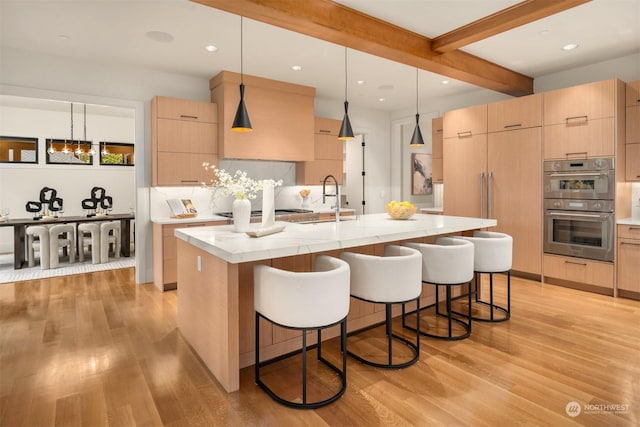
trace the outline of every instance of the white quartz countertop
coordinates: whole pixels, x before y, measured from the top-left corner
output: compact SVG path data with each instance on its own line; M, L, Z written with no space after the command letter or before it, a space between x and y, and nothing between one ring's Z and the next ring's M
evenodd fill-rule
M341 249L379 243L438 235L496 226L498 222L494 219L486 219L424 214L415 214L410 220L393 220L386 213L362 215L336 223L336 221L308 224L276 222L285 226L284 231L257 238L250 237L245 233L235 233L232 225L176 229L174 233L179 238L230 263L240 263ZM259 228L260 224L256 223L254 227Z
M615 222L619 225L629 225L640 226L640 219L629 218L625 218L623 219L619 219Z
M182 218L160 217L152 217L150 222L163 225L172 224L185 224L205 222L214 221L228 221L229 218L217 215L211 215L199 214L195 217L191 218Z

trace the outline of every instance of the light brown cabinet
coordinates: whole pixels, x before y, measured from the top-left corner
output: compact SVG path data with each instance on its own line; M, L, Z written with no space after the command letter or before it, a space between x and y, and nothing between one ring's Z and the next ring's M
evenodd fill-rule
M341 185L343 181L343 141L337 139L341 124L340 120L331 119L316 117L314 128L314 161L298 162L296 165L296 184L301 185L320 185L327 175L334 175Z
M432 118L432 179L433 183L443 183L443 142L444 138L443 129L443 117Z
M542 273L542 161L541 96L535 95L524 99L509 100L485 107L485 121L493 123L491 128L498 131L482 134L452 132L447 128L463 129L466 124L459 125L455 122L459 116L466 119L473 116L476 122L480 120L480 109L474 108L468 115L457 111L452 115L444 113L444 178L446 185L444 196L444 214L449 215L496 218L499 224L494 230L509 234L514 238L513 261L513 270L538 275ZM513 123L522 124L515 129L508 126ZM475 123L472 128L482 129L480 123ZM512 111L520 111L521 117L515 115ZM445 135L454 135L448 139Z
M226 220L220 221L205 221L194 223L168 224L153 224L153 269L154 283L156 287L164 291L169 290L176 289L177 285L177 243L174 231L179 228L199 227L217 225L225 225L230 222Z
M542 126L542 94L535 94L494 103L488 104L488 133L521 129Z
M249 132L233 132L231 128L239 101L239 93L240 75L229 71L223 71L210 80L211 101L219 105L218 116L218 153L221 158L252 159L289 161L314 161L314 106L315 88L277 81L248 75L244 75L245 93L245 102L253 130Z
M622 131L619 127L619 115L623 114L622 109L625 97L624 88L624 83L617 79L608 80L551 91L543 94L544 110L544 153L545 159L559 159L616 156L617 137Z
M640 225L636 226L630 225L617 225L617 283L618 295L631 298L640 299Z
M626 181L640 181L640 81L627 83L626 96L626 142L625 146L626 152Z
M538 275L542 274L542 223L542 130L540 126L528 128L488 134L487 178L488 184L488 208L487 217L498 219L498 224L493 230L511 235L513 239L513 251L512 270Z
M457 139L472 137L479 134L487 134L487 104L475 106L456 110L449 111L444 114L443 123L443 131L444 139L459 138Z
M614 271L614 264L578 258L544 254L543 259L543 265L545 280L550 279L559 279L561 284L572 284L576 287L611 295L613 295Z
M217 104L182 99L163 97L153 97L151 105L152 127L151 131L152 145L152 186L180 186L199 185L210 178L202 166L203 161L217 165Z

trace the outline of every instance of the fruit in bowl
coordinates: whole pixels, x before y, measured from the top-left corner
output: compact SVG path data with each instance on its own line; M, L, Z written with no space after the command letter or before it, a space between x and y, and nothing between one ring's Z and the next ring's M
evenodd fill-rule
M388 214L391 218L401 220L405 220L410 218L414 215L416 211L416 207L411 203L407 201L399 202L393 200L386 205L386 210Z

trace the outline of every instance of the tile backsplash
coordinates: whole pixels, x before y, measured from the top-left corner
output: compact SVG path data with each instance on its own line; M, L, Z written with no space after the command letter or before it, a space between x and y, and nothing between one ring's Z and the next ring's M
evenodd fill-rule
M309 203L311 209L318 209L329 208L334 202L334 198L328 198L326 204L322 204L322 186L301 186L295 185L295 163L288 162L223 159L218 166L232 174L237 170L243 170L252 178L257 180L266 179L283 180L283 185L275 189L275 205L276 209L301 208L302 198L298 192L304 188L310 190ZM231 211L233 196L224 196L219 193L215 193L212 189L199 187L152 187L150 193L150 210L152 218L170 217L171 211L166 200L173 198L190 199L198 212L204 214L210 214ZM252 201L252 210L261 210L262 204L262 194L258 192L258 197Z

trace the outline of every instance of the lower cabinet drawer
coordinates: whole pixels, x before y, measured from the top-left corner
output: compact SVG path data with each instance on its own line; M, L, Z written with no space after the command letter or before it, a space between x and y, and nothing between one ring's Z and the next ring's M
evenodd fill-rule
M608 288L613 289L614 281L614 264L572 257L568 257L545 254L543 258L543 273L545 277L554 278L582 284Z

